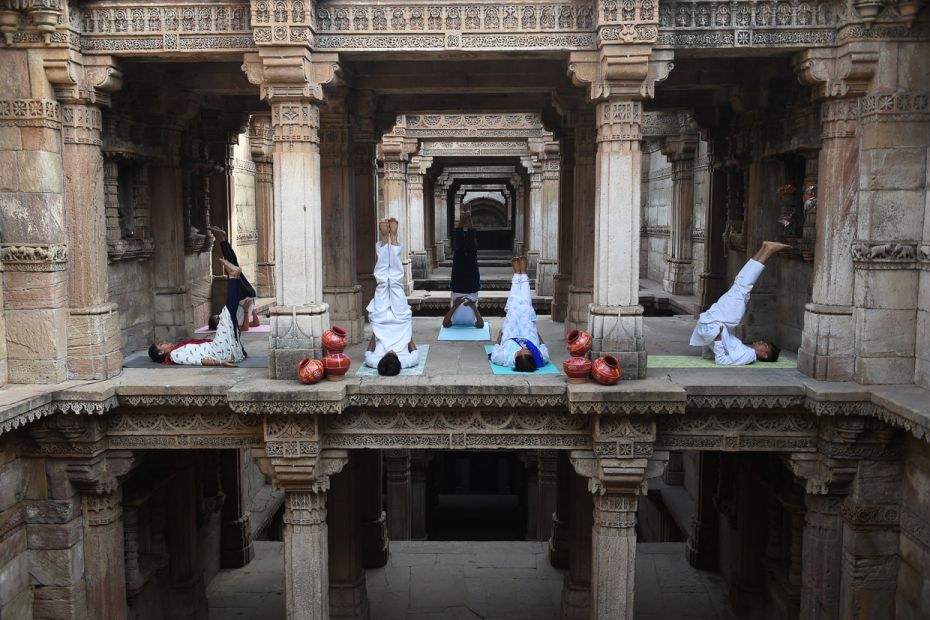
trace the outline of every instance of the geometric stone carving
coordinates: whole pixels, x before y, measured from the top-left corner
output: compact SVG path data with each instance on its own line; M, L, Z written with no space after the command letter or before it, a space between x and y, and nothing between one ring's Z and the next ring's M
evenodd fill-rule
M0 247L0 260L3 264L5 269L12 271L46 272L53 271L63 271L67 269L68 257L68 248L66 244L31 244L2 243Z

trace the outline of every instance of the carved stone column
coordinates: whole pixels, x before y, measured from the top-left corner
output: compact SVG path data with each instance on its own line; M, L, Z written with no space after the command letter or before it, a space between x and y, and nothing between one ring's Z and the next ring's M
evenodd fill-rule
M573 191L573 234L571 259L573 263L571 268L572 280L569 289L567 315L565 321L565 333L575 329L587 329L589 321L589 307L593 300L594 254L595 198L597 139L594 108L588 104L581 104L577 116L575 127L575 153Z
M338 68L336 55L314 54L312 63L309 50L300 48L275 48L273 54L248 53L243 66L250 81L261 86L262 97L271 104L274 150L274 196L276 306L271 309L270 376L277 379L295 378L297 362L304 357L319 357L322 353L321 336L330 326L329 306L325 303L323 293L323 248L319 133L320 121L319 102L323 99L322 85L332 80Z
M258 235L258 253L256 269L256 291L260 297L274 297L276 293L274 276L275 266L275 243L273 173L273 145L272 141L273 133L270 114L261 113L252 115L250 122L249 139L252 157L256 167L255 180L255 200Z
M408 221L402 224L409 228L408 238L409 244L408 252L411 262L412 278L424 278L428 277L429 266L426 253L425 234L426 219L424 193L424 175L431 162L431 158L423 158L419 156L413 156L410 160L407 170L407 207Z
M696 315L706 310L726 291L726 271L725 240L723 240L727 222L726 214L727 194L727 171L720 163L710 161L708 179L710 187L707 193L709 197L706 220L704 252L704 270L700 275L699 295L695 311Z
M594 264L594 284L589 329L594 339L591 355L614 354L623 366L623 377L633 379L646 377L646 355L643 335L642 308L638 301L639 277L640 210L640 125L643 105L637 101L612 99L597 104L598 151L596 158Z
M380 450L360 450L353 454L353 459L358 461L357 490L359 497L359 510L361 523L362 559L363 566L367 569L384 566L388 559L388 541L386 525L386 517L383 507L382 484L382 455Z
M218 459L220 467L221 484L222 492L225 496L222 508L222 520L220 556L220 568L240 568L248 564L254 557L254 552L250 514L250 498L248 492L245 467L247 452L242 449L219 451Z
M536 512L537 516L537 535L536 540L547 540L552 532L554 515L557 501L557 486L558 452L551 450L540 450L537 454L537 497L538 507Z
M694 456L697 484L697 495L694 499L694 513L687 541L687 557L690 565L703 570L716 570L719 563L718 544L719 546L718 525L719 514L713 500L718 486L719 455L711 452L700 452Z
M698 144L697 135L684 135L666 137L663 152L672 164L672 189L669 249L666 276L663 282L664 290L675 295L693 295L692 234L692 218L694 203L694 160Z
M412 495L410 455L410 450L384 450L384 456L386 472L388 533L391 540L410 540L412 533L411 513Z
M558 271L559 219L561 160L558 142L547 142L545 146L545 159L542 163L541 207L539 214L539 225L540 251L536 276L536 295L554 297L555 276Z
M872 76L879 55L874 52L853 52L841 58L834 58L835 50L811 50L803 54L799 70L802 80L813 85L820 101L822 138L818 167L820 174L818 185L813 285L811 302L805 308L804 330L798 356L799 367L804 373L821 380L842 381L852 379L855 363L855 326L853 320L854 269L850 251L857 234L858 223L857 192L859 177L859 96L864 93Z
M396 218L399 222L399 231L398 242L402 248L402 262L404 266L405 278L404 290L407 295L411 294L413 290L412 266L410 262L409 245L411 222L408 214L407 197L407 169L409 156L405 149L403 139L385 138L381 145L384 164L384 205L385 217Z
M441 262L446 260L445 246L448 239L448 214L447 193L448 189L441 180L437 180L434 185L433 208L434 206L434 247L436 266Z
M66 77L62 71L50 68L49 75L56 87L56 95L61 102L63 150L64 208L70 247L69 264L68 377L76 379L107 379L121 372L122 363L120 323L116 304L110 302L108 280L106 210L104 196L103 159L101 148L102 113L99 106L109 106L110 94L121 86L123 76L105 57L85 66L69 63L70 70Z
M349 132L349 121L344 97L331 96L321 111L321 165L322 183L321 188L323 236L323 299L329 307L330 319L348 332L349 341L354 344L361 341L364 329L362 314L361 288L356 281L356 205L353 182L355 178L348 156Z
M569 464L570 507L568 553L568 571L565 576L562 590L560 619L565 620L590 620L592 616L591 596L592 560L592 533L594 524L590 493L587 480L573 471Z
M426 526L427 498L427 469L430 458L426 450L410 450L410 481L411 495L410 516L411 540L426 540L427 536Z
M572 278L571 274L573 265L572 255L573 251L574 207L574 168L575 164L574 123L578 120L571 114L566 117L568 121L560 145L561 163L559 186L557 257L557 272L554 278L552 310L552 320L562 323L567 319L569 290Z
M572 506L571 484L574 473L571 464L565 451L557 451L556 508L552 516L552 528L549 543L549 560L551 565L556 568L563 569L569 568L569 553L570 521Z
M374 128L375 104L375 95L370 91L362 91L350 100L350 155L355 176L354 181L356 256L357 281L361 287L363 312L368 300L373 298L376 285L373 273L376 259L374 247L377 240L377 223L378 217L376 199L376 151L378 139Z
M538 453L530 453L523 454L519 457L523 463L525 469L527 486L525 503L526 507L526 540L540 540L545 535L538 529L539 521L539 482L538 478L539 470Z
M329 518L328 534L329 580L329 617L333 619L368 620L369 610L363 562L363 541L359 534L360 523L358 509L362 498L358 496L359 476L354 458L344 467L342 472L332 477L330 490L327 497Z
M540 256L542 241L542 223L541 219L542 201L542 165L527 159L524 163L529 172L529 188L525 222L526 233L524 241L525 254L528 259L528 275L531 281L536 281L538 264Z
M526 204L525 191L523 180L520 175L514 174L511 178L511 182L514 188L514 208L513 225L514 233L513 256L519 256L524 254L524 247L525 243L524 239L525 217Z
M149 175L151 196L152 232L155 247L153 268L155 288L154 293L155 340L175 342L186 340L193 331L193 322L190 293L185 270L183 194L180 164L180 127L167 115L157 120L155 135L159 143L159 156L152 162Z

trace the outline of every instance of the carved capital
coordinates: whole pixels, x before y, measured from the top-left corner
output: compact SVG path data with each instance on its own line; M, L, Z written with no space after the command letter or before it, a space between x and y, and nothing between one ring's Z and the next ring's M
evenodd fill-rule
M107 56L83 56L73 50L61 49L48 52L43 60L46 76L55 90L56 98L63 103L110 106L111 102L111 95L120 89L123 83L123 74L114 58Z
M807 50L801 54L797 69L801 82L815 87L815 98L836 98L857 97L865 94L877 68L879 53L872 44L855 44L833 49L824 48Z
M611 99L597 104L597 142L616 141L632 141L638 143L641 138L642 106L641 102L637 101L617 99Z
M76 459L68 463L67 470L68 478L72 485L84 494L91 496L111 496L119 492L121 478L125 477L138 463L133 452L126 450L107 450L91 457Z
M272 141L274 133L272 123L271 114L267 113L256 113L251 116L249 127L249 141L252 158L257 162L270 161L272 154Z
M575 450L570 453L570 460L576 472L589 480L589 490L596 495L611 493L635 494L645 493L648 480L662 475L669 460L669 453L665 451L656 451L643 457L633 456L629 458L602 458L595 451L585 450Z
M323 86L336 83L340 70L338 54L332 53L319 53L313 54L305 48L300 47L276 48L273 53L269 50L245 54L242 69L251 83L260 86L261 98L273 103L277 101L309 101L320 102L324 100Z
M588 88L590 101L600 101L613 97L636 98L650 98L654 96L654 83L666 79L673 67L673 52L666 50L657 50L651 53L648 47L640 48L636 46L606 46L598 52L572 52L569 58L568 75L576 86Z

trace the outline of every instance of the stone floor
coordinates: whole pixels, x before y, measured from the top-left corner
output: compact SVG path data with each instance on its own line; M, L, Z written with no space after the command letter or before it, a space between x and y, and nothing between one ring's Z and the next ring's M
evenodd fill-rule
M548 565L545 542L391 542L391 558L384 568L367 571L367 584L372 620L554 620L558 618L563 572ZM728 602L718 574L695 570L684 559L684 543L642 543L637 546L635 598L635 617L639 620L669 620L674 619L709 620L723 617ZM285 617L283 586L283 552L282 543L255 541L256 559L243 569L221 571L208 587L211 620L273 620Z

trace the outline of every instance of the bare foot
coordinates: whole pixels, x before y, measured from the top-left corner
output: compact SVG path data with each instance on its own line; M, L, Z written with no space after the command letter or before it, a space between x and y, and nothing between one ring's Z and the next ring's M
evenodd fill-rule
M238 278L241 274L241 268L234 265L225 259L220 259L226 271L229 278Z
M227 233L219 227L215 226L209 226L208 229L212 232L215 237L221 241L227 240Z
M520 258L515 256L511 260L512 267L515 274L519 274L520 273L519 268L519 264Z
M398 245L398 223L397 219L393 217L388 220L390 233L390 239L392 245Z
M526 274L528 273L528 259L525 255L520 257L521 273Z
M787 244L773 241L763 241L763 249L767 249L770 253L774 253L782 251L791 247Z
M387 242L390 232L390 228L389 223L387 219L381 219L378 224L379 234L383 243Z

